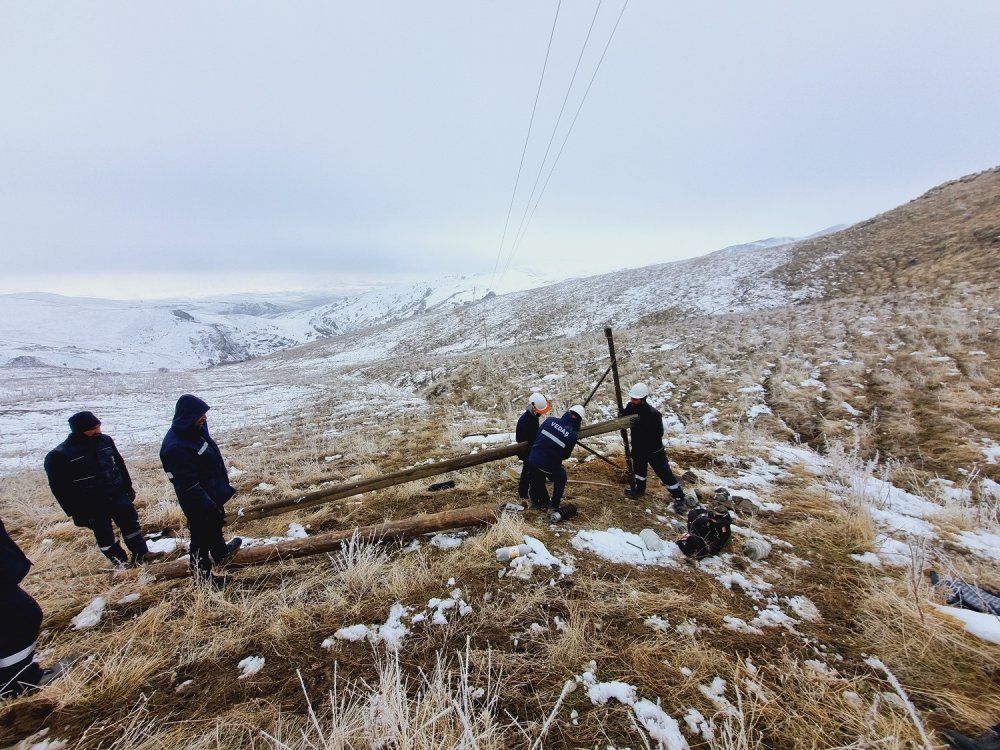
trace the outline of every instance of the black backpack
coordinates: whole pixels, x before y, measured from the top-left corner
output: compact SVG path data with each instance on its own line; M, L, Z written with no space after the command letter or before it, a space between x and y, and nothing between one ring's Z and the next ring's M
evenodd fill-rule
M703 508L695 508L688 512L687 525L688 533L675 542L686 556L697 559L717 555L727 544L731 536L731 518L729 512L719 513Z

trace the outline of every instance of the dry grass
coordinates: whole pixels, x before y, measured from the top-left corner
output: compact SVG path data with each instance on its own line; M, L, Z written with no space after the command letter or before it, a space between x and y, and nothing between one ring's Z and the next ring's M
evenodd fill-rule
M760 568L735 554L727 564L737 573L764 577L772 601L803 594L817 606L823 619L753 635L726 628L726 615L752 620L766 604L694 567L646 568L610 563L568 545L576 529L653 528L667 538L665 493L654 479L646 502L623 502L621 478L602 461L572 463L567 498L580 507L580 518L553 529L540 516L512 517L462 537L460 548L374 546L355 539L338 553L242 571L224 593L194 590L187 581L132 587L93 575L105 564L88 533L64 520L37 470L0 478L4 523L36 563L25 584L47 614L40 645L48 658L84 657L45 692L0 707L0 738L13 743L42 728L80 748L531 747L544 732L543 747L656 746L626 705L595 706L580 689L563 696L564 685L596 662L599 680L624 680L677 719L694 708L714 725L712 737L688 735L693 748L904 748L920 744L914 722L885 695L893 690L863 659L874 653L894 671L931 729L947 725L973 731L997 720L1000 654L932 612L920 570L871 570L849 556L873 549L877 528L865 503L830 487L852 473L878 476L941 504L945 529L996 529L999 498L988 494L1000 471L982 452L1000 433L1000 296L991 286L885 297L860 296L754 313L658 320L616 334L623 382L647 381L662 412L685 423L684 433L668 421L669 456L677 474L688 468L734 478L768 457L770 441L814 448L830 463L825 477L791 468L760 493L783 510L739 519L740 525L787 542ZM562 408L581 398L606 368L606 341L599 332L548 345L532 342L479 355L391 360L355 368L343 378L413 388L427 403L386 429L388 415L322 402L263 435L250 428L217 436L229 461L243 471L234 508L468 452L465 434L511 431L526 394L539 387ZM499 464L457 472L455 489L433 494L419 481L246 525L242 535L283 535L294 520L316 531L370 524L408 515L514 499L515 488ZM352 624L380 625L396 602L419 613L457 589L472 611L443 625L415 624L398 654L377 643L322 642ZM183 520L154 456L130 461L146 528L181 527ZM577 566L570 577L541 569L526 581L500 572L493 550L521 541L527 532ZM948 575L990 585L1000 584L996 565L948 549L914 547L914 556ZM97 628L72 631L70 620L99 594L109 609ZM587 407L594 420L615 415L611 390L605 385ZM251 654L267 659L261 672L241 680L236 664ZM715 678L725 679L727 708L705 694ZM620 459L621 444L611 435L593 445ZM824 661L837 674L817 672L806 660ZM654 617L670 620L666 632L647 624ZM117 603L135 590L138 601Z

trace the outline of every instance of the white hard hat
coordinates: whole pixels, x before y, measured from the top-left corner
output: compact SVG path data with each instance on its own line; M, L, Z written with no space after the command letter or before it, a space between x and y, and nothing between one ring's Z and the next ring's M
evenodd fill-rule
M569 411L577 414L582 422L585 417L585 408L581 405L577 404L570 407Z
M629 391L629 397L631 398L642 399L648 397L649 393L649 388L642 382L634 384Z
M529 405L535 409L538 413L543 414L548 413L551 407L547 400L541 393L535 392L529 398Z

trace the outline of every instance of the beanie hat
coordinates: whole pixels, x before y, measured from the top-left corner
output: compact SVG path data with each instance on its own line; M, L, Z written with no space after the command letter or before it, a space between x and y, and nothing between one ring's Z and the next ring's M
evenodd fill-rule
M95 427L101 424L100 420L90 411L82 411L71 416L68 420L72 433L82 433Z

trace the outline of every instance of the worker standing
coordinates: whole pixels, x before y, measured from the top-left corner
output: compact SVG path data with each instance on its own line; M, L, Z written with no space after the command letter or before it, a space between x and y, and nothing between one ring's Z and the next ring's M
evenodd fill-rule
M520 417L516 425L515 438L516 443L527 443L526 447L517 454L522 463L518 492L519 498L525 500L529 499L529 473L526 467L528 456L539 431L539 417L548 413L551 409L551 405L541 393L535 392L530 395L527 409Z
M635 482L633 486L626 489L625 494L632 497L640 497L645 494L647 483L647 467L651 468L665 485L674 502L673 508L676 513L684 516L687 511L686 503L680 482L673 473L669 464L662 441L663 431L662 414L648 402L649 388L643 383L636 383L629 391L630 402L623 409L623 415L638 415L638 420L630 427L631 451Z

